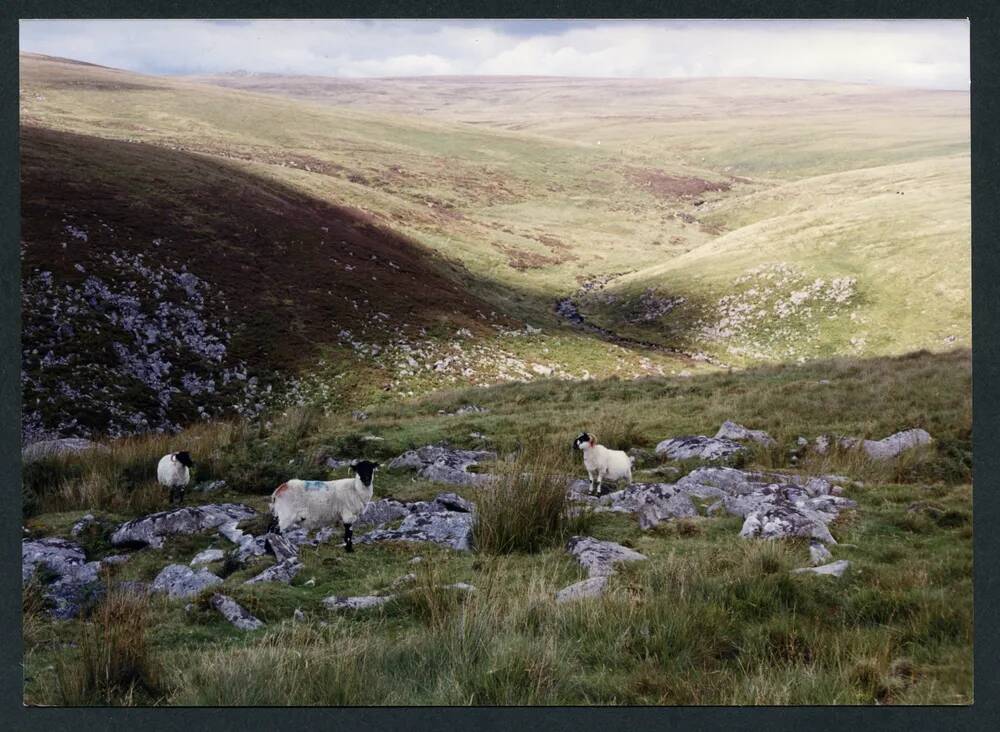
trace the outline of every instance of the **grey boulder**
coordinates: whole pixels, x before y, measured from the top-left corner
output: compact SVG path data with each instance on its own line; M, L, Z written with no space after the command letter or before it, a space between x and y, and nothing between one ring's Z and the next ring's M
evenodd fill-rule
M766 432L762 430L753 430L731 421L727 420L721 426L715 436L716 440L722 438L735 441L751 441L756 442L765 446L771 447L777 444L775 440Z
M557 603L563 603L588 598L598 597L603 595L607 585L608 577L604 575L598 575L570 585L560 590L556 595L555 599Z
M820 566L812 567L806 567L793 570L791 571L796 574L809 573L828 576L841 577L850 566L850 562L846 560L839 560L834 562Z
M77 616L88 602L103 593L103 586L98 577L99 562L87 562L83 549L78 544L57 538L45 538L32 541L22 541L22 583L27 583L37 570L45 568L50 576L43 586L43 595L49 604L49 612L53 617L64 620Z
M344 597L337 596L329 597L323 600L324 606L332 610L355 610L366 609L380 606L394 599L396 595L386 595L384 596L366 596Z
M420 511L409 514L396 530L377 529L361 537L358 542L366 544L378 541L393 540L430 542L458 550L471 550L474 518L472 514L464 512L443 511Z
M193 534L219 527L234 521L238 522L256 515L254 510L243 504L229 504L211 504L195 507L185 507L155 513L123 523L112 533L111 540L112 546L151 546L155 548L161 548L166 536Z
M646 560L647 556L614 542L600 541L590 537L574 536L567 543L567 551L587 570L589 577L607 576L615 572L615 563Z
M228 621L238 629L246 631L256 630L264 626L263 622L251 614L231 597L220 594L214 594L209 603Z
M285 584L289 584L299 572L303 566L297 558L293 557L279 562L250 579L243 584L252 584L272 582L279 582Z
M206 588L223 583L222 579L205 569L194 571L185 565L171 564L164 568L154 580L150 588L152 592L163 592L171 599L186 598L197 595Z
M700 436L684 436L668 439L661 442L655 448L655 454L674 460L698 459L708 461L721 460L735 455L745 450L744 446L732 440L721 438L716 438L699 435Z
M432 481L460 485L478 485L491 481L491 476L469 472L468 468L483 461L496 459L496 453L489 451L477 451L454 449L446 446L430 445L402 454L387 464L387 470L416 470L421 478Z
M219 549L207 549L199 553L190 561L190 566L194 566L207 564L224 559L225 554L224 550Z
M62 438L35 442L25 446L22 450L22 462L26 463L47 457L78 453L95 449L107 452L108 447L84 438Z

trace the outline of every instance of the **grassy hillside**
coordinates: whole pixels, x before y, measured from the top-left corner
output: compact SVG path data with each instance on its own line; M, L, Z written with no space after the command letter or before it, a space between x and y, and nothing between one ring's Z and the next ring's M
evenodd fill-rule
M691 517L642 532L630 514L599 514L588 519L587 534L633 547L651 559L620 570L605 597L561 606L553 593L584 575L557 540L532 553L457 552L424 544L361 544L353 555L329 544L301 552L304 568L290 585L242 585L272 559L228 574L222 588L268 625L250 633L236 630L200 600L152 600L148 606L100 607L92 617L64 622L48 620L31 591L26 597L25 701L44 704L923 704L972 702L971 372L968 352L888 359L824 361L694 377L567 384L556 381L456 391L376 408L365 423L295 411L266 425L206 424L184 435L197 463L197 481L223 477L229 486L211 500L238 500L263 509L268 491L290 474L317 478L333 474L320 464L327 454L384 458L432 441L497 448L503 457L523 448L556 459L576 476L584 473L569 445L580 429L590 430L609 446L650 446L670 435L713 432L724 418L769 430L779 442L775 449L755 451L744 466L789 469L811 474L848 473L847 494L860 505L832 524L834 557L853 562L843 579L789 574L809 561L806 542L740 540L738 518ZM64 535L86 510L109 525L163 504L151 473L152 459L173 443L160 435L115 443L110 452L41 461L25 476L38 513L25 523L33 535ZM827 432L875 437L909 426L923 426L936 437L930 449L885 466L850 455L789 461L797 436ZM171 560L185 563L208 545L229 548L227 541L207 534L170 540L163 550L143 550L109 569L111 579L148 581ZM414 572L413 592L380 608L345 616L323 608L324 597L388 592L399 576ZM105 690L85 683L87 669L110 648L127 649L139 658L122 688ZM388 470L375 476L375 495L421 500L454 488ZM89 560L113 553L104 530L85 535ZM470 582L477 590L467 596L440 588L449 582ZM469 403L486 406L489 413L441 415ZM655 480L656 459L643 462L637 480ZM481 500L473 488L457 488L470 499Z

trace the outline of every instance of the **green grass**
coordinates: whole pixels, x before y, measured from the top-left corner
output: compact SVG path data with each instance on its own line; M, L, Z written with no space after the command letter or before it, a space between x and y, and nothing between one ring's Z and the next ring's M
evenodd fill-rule
M586 534L628 545L650 558L621 568L604 598L557 606L554 593L585 575L564 550L560 530L545 531L546 540L499 544L504 551L464 553L413 543L362 545L351 555L330 544L302 551L303 569L290 586L243 586L273 559L228 574L221 588L267 624L251 634L235 630L200 599L186 612L183 601L153 600L146 617L146 657L158 673L156 693L119 691L106 698L117 704L931 704L972 702L972 533L970 365L968 351L860 361L843 360L644 381L549 382L439 393L421 399L374 407L366 423L301 411L272 419L270 427L203 426L204 463L229 471L233 454L257 474L297 474L307 463L287 464L290 455L363 448L367 456L386 457L441 438L472 447L468 431L483 430L503 456L542 445L559 467L583 475L570 441L584 428L617 447L648 446L675 434L713 432L725 417L768 431L780 442L778 450L753 454L746 465L789 469L788 452L797 436L828 432L877 438L906 427L923 426L936 438L930 449L886 468L847 453L798 466L809 474L837 471L864 482L846 489L859 506L832 524L834 557L853 562L843 579L789 574L809 561L805 541L759 542L738 539L740 519L696 517L641 532L632 516L605 513L587 517ZM79 649L96 627L93 617L58 623L43 616L30 585L25 595L25 701L63 704L67 682L89 667ZM129 562L110 568L115 579L150 580L166 562L187 562L202 548L229 544L208 534L169 540L163 550L137 552ZM389 471L376 475L375 494L425 499L447 489ZM333 614L321 604L326 596L400 592L399 598L377 609L350 614ZM31 531L65 536L87 504L59 513L44 513L27 520ZM67 481L79 480L96 454L65 460ZM218 500L242 500L263 510L267 496L227 491ZM489 414L438 415L468 402L487 406ZM110 453L125 462L142 453L140 440L128 451ZM513 505L538 506L530 494L506 497ZM470 594L441 589L454 581L476 586ZM97 536L88 548L93 558L109 551ZM473 488L459 492L500 514ZM418 578L401 589L394 581L412 571ZM296 608L304 612L304 623L291 620ZM106 520L128 518L126 508ZM360 441L369 432L385 439Z

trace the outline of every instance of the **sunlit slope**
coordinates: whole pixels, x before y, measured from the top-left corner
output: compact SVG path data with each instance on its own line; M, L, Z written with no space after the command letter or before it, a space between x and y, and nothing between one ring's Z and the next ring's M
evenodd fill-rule
M350 79L262 74L228 74L199 78L204 83L308 100L336 106L464 122L494 129L519 130L621 151L658 161L703 166L738 175L787 179L968 151L968 93L900 88L810 80L746 78L700 79L599 79L528 77Z
M79 64L56 59L22 56L21 77L22 122L41 126L219 156L334 203L352 206L464 263L480 279L496 283L494 295L501 305L529 307L531 300L547 299L552 290L574 287L577 276L654 264L706 241L709 236L696 221L679 219L677 213L692 210L690 201L659 195L648 188L647 176L663 174L750 188L712 170L665 163L652 170L620 151L539 136L413 116L346 109Z
M590 303L603 320L616 318L648 290L687 298L682 305L639 329L666 339L680 338L738 358L778 360L834 353L898 353L921 348L943 350L970 343L971 261L969 159L961 155L815 177L718 205L704 219L730 230L692 252L617 281L610 289L613 300Z

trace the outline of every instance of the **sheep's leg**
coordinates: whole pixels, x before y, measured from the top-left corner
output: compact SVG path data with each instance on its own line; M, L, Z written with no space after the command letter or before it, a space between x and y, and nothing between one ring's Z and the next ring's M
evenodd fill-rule
M353 552L353 538L352 525L345 522L344 527L344 532L345 550L348 552Z
M589 490L589 494L594 494L596 487L595 478L595 474L588 470L588 477L590 484Z
M267 532L269 533L280 534L280 527L278 518L276 514L272 513L271 515L271 519L268 525Z
M601 496L603 488L602 487L602 483L603 477L602 473L598 472L597 477L597 493L596 491L597 496Z

